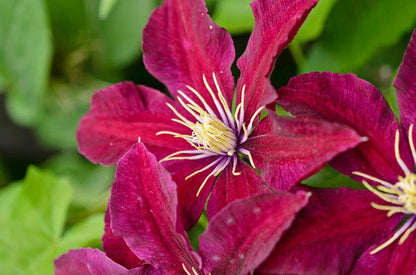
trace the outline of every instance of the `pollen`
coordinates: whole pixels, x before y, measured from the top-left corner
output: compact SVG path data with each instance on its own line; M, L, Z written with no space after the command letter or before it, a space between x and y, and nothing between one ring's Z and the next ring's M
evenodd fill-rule
M372 202L371 206L377 209L387 211L387 216L389 217L397 213L402 213L407 215L407 219L395 232L391 238L370 252L370 254L374 254L378 252L391 244L396 240L399 239L399 244L402 244L413 231L416 230L416 174L408 168L401 158L399 148L399 142L400 134L398 129L395 136L395 155L397 163L399 164L405 176L398 176L397 182L391 183L385 181L361 172L352 172L354 174L380 184L381 185L375 187L371 185L365 180L362 181L363 185L370 191L389 204L385 205L382 205ZM414 125L412 124L409 129L408 139L415 166L416 166L416 153L413 138L413 129Z

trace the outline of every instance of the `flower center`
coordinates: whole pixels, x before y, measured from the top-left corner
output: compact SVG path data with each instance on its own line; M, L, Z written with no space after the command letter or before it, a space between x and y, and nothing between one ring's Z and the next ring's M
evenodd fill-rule
M234 154L237 143L237 139L233 130L231 129L218 119L207 113L203 113L205 114L201 114L202 123L198 122L193 125L189 126L193 130L192 135L194 138L190 141L195 144L199 144L198 148L202 150L206 149L219 154L223 154L224 153L231 156Z
M399 190L402 190L402 194L398 195L398 201L403 204L404 208L410 213L408 214L416 214L416 175L414 174L409 174L404 177L405 178L399 177L399 182L397 183L396 184Z
M391 238L370 252L370 254L375 254L392 243L400 237L399 244L402 244L407 238L416 228L416 174L410 171L409 169L400 157L399 146L399 140L400 134L398 129L395 136L395 155L398 163L406 176L398 176L398 181L393 184L361 172L352 172L354 174L381 184L375 187L371 185L365 180L362 181L363 185L370 191L385 201L389 203L388 205L382 205L372 202L371 205L377 209L387 211L387 216L389 217L397 213L402 213L408 215L407 219L396 231ZM414 125L412 124L409 129L409 142L414 161L416 166L416 152L412 135Z
M217 92L216 95L209 84L205 75L202 76L205 87L214 103L211 107L200 93L191 86L185 86L200 101L198 103L183 92L178 90L179 95L177 99L180 104L188 114L185 118L175 107L168 103L167 106L173 111L176 116L172 120L189 128L192 133L180 133L168 131L160 131L156 135L165 134L184 139L193 146L193 150L184 150L173 153L161 160L160 162L174 160L196 160L211 157L215 157L209 164L187 176L186 179L211 168L211 171L200 186L197 195L197 197L211 176L218 176L232 161L233 165L232 173L236 176L242 174L236 171L238 159L238 152L246 156L254 169L255 167L251 154L248 150L240 147L248 138L254 126L255 119L265 107L260 107L252 116L248 124L244 121L244 100L245 84L242 88L241 101L236 107L235 112L232 111L222 92L214 72L211 77Z

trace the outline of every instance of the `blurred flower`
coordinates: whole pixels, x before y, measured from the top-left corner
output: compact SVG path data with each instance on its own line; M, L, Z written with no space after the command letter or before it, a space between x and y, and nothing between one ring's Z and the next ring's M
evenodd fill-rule
M92 161L107 165L114 163L140 138L171 173L178 186L179 205L186 229L190 228L198 219L212 190L206 213L210 218L230 202L271 188L285 191L301 180L318 170L338 153L357 145L361 140L350 128L316 119L298 119L276 116L272 110L267 110L267 117L260 121L259 117L264 108L277 97L269 79L275 60L285 46L289 43L317 0L254 0L252 6L256 22L245 52L237 62L241 72L235 91L235 108L233 108L234 82L230 69L235 55L231 37L225 30L217 26L209 17L203 0L166 0L163 5L154 11L143 33L143 56L146 67L158 80L165 84L176 101L153 89L128 82L120 83L97 92L93 97L90 112L81 120L77 135L80 152Z
M368 141L338 156L330 163L338 170L363 183L368 190L353 190L342 188L335 190L316 190L307 208L301 214L291 230L277 246L274 254L260 267L263 272L339 274L413 274L416 267L416 256L414 252L416 221L416 158L414 125L416 121L416 31L415 29L394 82L396 88L400 112L400 124L377 88L351 74L343 75L327 73L315 73L300 75L291 79L289 85L278 90L279 97L278 102L296 116L317 116L348 125L356 130L360 135L368 137Z
M147 150L141 142L129 150L120 160L117 165L116 174L107 211L105 232L103 243L106 254L97 249L85 248L70 251L55 260L55 274L167 274L246 274L253 271L268 255L284 231L289 227L298 211L306 205L309 195L304 192L291 193L281 192L260 193L247 198L235 201L228 205L211 220L207 230L200 236L199 253L193 250L188 241L180 219L177 219L177 205L176 186L169 174Z

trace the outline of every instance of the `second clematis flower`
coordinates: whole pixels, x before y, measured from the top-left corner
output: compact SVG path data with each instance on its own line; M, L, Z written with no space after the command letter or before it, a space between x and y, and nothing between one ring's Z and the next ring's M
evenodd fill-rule
M55 261L55 275L140 274L182 274L191 275L246 274L252 272L268 255L282 234L292 223L297 212L306 205L310 194L303 192L292 193L286 192L269 192L256 194L247 198L234 201L222 209L210 222L207 229L200 237L198 253L192 249L177 213L176 185L172 180L170 175L146 149L143 143L137 143L118 162L105 220L106 224L103 240L104 253L98 249L84 248L69 251Z
M296 116L317 116L349 125L362 135L368 137L367 141L335 158L331 163L338 170L362 183L367 190L354 190L343 188L324 190L315 190L309 204L299 216L290 231L276 247L274 253L260 268L260 274L278 274L282 273L315 274L415 274L416 266L416 253L414 248L416 241L416 132L414 127L416 120L416 30L414 30L394 83L396 89L400 114L400 123L378 89L371 84L351 74L315 73L300 75L291 79L288 85L278 90L280 104Z
M191 227L198 219L210 194L207 209L208 218L213 216L228 203L271 188L285 190L316 171L337 154L357 145L362 139L348 127L314 118L296 119L276 116L272 110L265 111L265 107L276 99L276 93L269 80L276 58L293 37L317 0L255 0L252 4L255 20L255 25L246 50L237 62L241 73L235 88L231 68L235 54L231 36L212 21L208 14L203 0L167 0L153 12L143 33L143 59L148 71L166 86L173 99L153 89L128 82L120 83L97 92L93 97L90 111L80 122L77 137L80 152L92 161L107 165L113 164L140 138L171 174L178 187L179 207L186 228ZM260 121L261 112L267 113L267 117Z

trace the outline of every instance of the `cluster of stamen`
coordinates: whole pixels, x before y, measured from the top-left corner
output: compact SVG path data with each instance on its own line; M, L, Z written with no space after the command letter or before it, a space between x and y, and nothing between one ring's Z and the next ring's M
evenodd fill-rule
M399 238L399 244L402 244L407 238L416 228L416 175L414 171L410 171L400 156L399 147L399 140L400 134L398 129L395 136L395 156L398 163L406 176L398 176L398 181L394 184L360 172L353 172L353 174L357 175L380 184L379 186L375 187L371 185L365 180L362 181L363 185L370 191L382 199L391 204L387 205L382 205L372 202L371 205L377 209L387 211L387 216L389 217L397 213L402 213L408 215L404 222L395 232L391 238L370 252L370 254L375 254L389 245ZM414 162L416 168L416 152L412 134L414 125L412 124L409 129L408 139Z
M238 156L238 152L246 156L252 167L255 168L251 154L248 150L238 147L246 141L253 128L255 119L265 107L261 107L253 114L247 126L244 120L244 102L245 84L242 88L241 95L241 101L236 107L234 113L231 109L221 90L220 86L217 80L215 73L212 73L212 77L217 93L215 94L213 89L209 84L205 75L202 76L205 88L210 95L215 106L216 113L198 91L190 86L185 86L201 103L197 103L182 91L178 90L179 95L177 99L180 104L184 109L193 119L189 119L181 114L175 107L168 103L168 107L173 111L176 116L172 120L185 126L190 129L190 133L179 133L168 131L161 131L156 134L166 134L186 140L195 149L178 151L164 158L160 161L179 160L194 160L217 156L216 159L201 169L194 172L184 179L188 179L193 176L209 169L212 169L199 188L196 195L198 196L210 177L217 177L232 161L233 165L232 173L236 176L242 174L236 171Z

